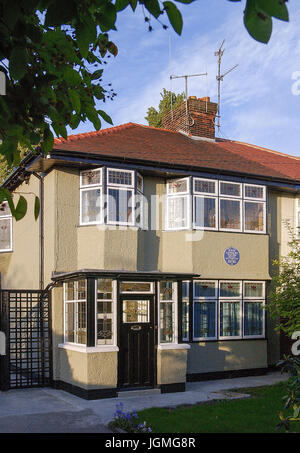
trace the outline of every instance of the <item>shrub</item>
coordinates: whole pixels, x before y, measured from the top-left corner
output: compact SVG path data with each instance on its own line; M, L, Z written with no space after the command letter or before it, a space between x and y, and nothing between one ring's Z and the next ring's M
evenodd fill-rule
M283 360L278 363L278 366L281 366L282 372L289 372L290 377L287 383L287 389L288 393L282 398L285 401L284 410L279 413L280 422L277 426L277 430L283 427L289 432L291 428L291 422L300 422L300 358L289 356L285 356Z

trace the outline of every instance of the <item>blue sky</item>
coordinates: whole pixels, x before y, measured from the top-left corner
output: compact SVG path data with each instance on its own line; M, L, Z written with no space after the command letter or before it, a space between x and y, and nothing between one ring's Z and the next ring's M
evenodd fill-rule
M189 94L200 97L209 95L213 101L217 101L217 86L215 77L217 68L214 54L224 38L226 50L223 59L223 72L239 63L238 68L225 78L222 85L221 126L220 136L248 142L294 155L300 156L299 127L300 97L292 94L292 74L300 70L300 8L296 6L296 0L288 2L290 17L290 23L274 20L273 35L268 45L258 43L249 36L243 25L243 11L245 2L232 2L225 0L197 0L192 5L178 4L184 18L184 29L180 37L170 28L166 31L153 20L152 25L154 29L152 33L148 33L141 9L134 14L128 9L119 14L117 25L118 31L111 33L111 38L119 47L119 55L115 58L110 58L104 72L104 83L111 83L117 95L113 102L99 103L98 107L106 111L112 118L115 126L129 121L146 124L144 117L149 106L158 106L161 91L163 87L170 89L169 72L176 74L190 74L208 71L208 77L189 79ZM184 90L184 80L172 81L172 90L177 93ZM93 130L92 124L87 122L81 124L73 133L84 132ZM171 67L170 69L169 46L171 40Z

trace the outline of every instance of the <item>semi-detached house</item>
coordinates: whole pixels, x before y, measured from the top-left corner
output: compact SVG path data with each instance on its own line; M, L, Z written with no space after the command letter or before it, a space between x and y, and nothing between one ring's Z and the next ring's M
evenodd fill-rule
M114 397L121 389L158 387L163 392L184 391L186 381L228 376L263 373L279 359L284 344L265 310L272 276L277 270L272 264L272 259L287 253L289 237L284 221L297 228L300 218L300 162L299 158L240 142L216 138L214 122L217 106L207 98L188 98L188 118L185 103L167 116L161 129L130 123L100 131L68 136L67 140L57 139L49 155L28 155L3 185L27 198L30 210L22 221L14 222L5 204L0 214L1 329L7 333L6 355L1 358L1 388L52 385L86 398ZM41 210L38 220L33 220L34 195L40 196Z

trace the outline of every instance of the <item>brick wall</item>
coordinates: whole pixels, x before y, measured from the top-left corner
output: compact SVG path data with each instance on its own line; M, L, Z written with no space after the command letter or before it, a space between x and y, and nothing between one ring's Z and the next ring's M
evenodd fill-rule
M210 102L210 98L204 98L188 97L188 117L186 113L186 104L184 100L177 108L167 114L163 120L162 123L163 128L175 131L183 131L190 135L206 138L215 139L215 118L217 111L217 104Z

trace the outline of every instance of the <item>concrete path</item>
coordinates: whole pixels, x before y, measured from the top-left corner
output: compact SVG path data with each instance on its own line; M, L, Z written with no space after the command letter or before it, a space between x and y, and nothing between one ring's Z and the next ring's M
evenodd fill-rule
M193 404L218 399L229 399L246 397L242 394L232 394L227 390L270 385L287 379L287 375L282 375L277 372L258 377L248 377L188 383L186 392L165 394L159 394L157 390L152 393L146 393L140 392L135 395L129 392L117 398L87 401L63 391L49 388L41 389L33 389L11 390L7 392L0 392L0 432L21 433L91 432L100 432L107 433L111 432L106 425L112 419L117 404L123 402L126 411L143 409L153 407L175 407L180 405Z

